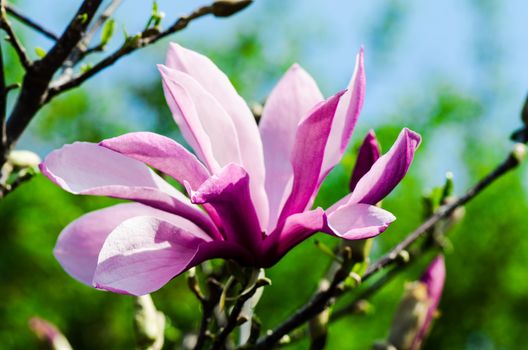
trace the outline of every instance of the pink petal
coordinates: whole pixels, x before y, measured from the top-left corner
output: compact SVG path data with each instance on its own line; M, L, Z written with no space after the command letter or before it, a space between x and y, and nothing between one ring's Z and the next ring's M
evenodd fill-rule
M416 150L420 143L421 137L416 133L406 128L403 129L395 143L388 152L377 160L371 168L358 182L354 190L349 199L349 202L356 203L376 204L391 192L394 188L403 178L412 162Z
M410 350L415 350L419 349L421 344L426 336L428 332L439 304L442 294L446 276L446 268L444 259L442 255L438 255L431 263L421 278L421 282L426 284L428 299L430 300L430 304L428 310L424 323L420 329L418 335L414 340Z
M366 86L366 81L364 67L364 53L362 48L356 58L356 64L354 73L348 86L347 92L342 96L333 121L332 128L329 138L328 144L325 151L324 159L320 179L321 183L328 173L340 160L348 144L358 118L364 101Z
M326 232L339 237L351 240L371 238L383 232L396 218L389 212L375 206L364 204L347 204L328 214L328 226Z
M302 119L307 117L314 106L324 100L323 96L312 77L298 65L294 64L288 71L272 91L265 104L261 121L259 126L263 144L266 169L266 190L268 196L270 211L270 218L268 226L268 231L274 228L288 190L288 184L293 178L293 169L290 158L294 145L298 125Z
M184 72L191 76L206 90L215 98L232 120L237 133L241 159L243 166L251 177L251 191L262 225L267 221L267 212L268 208L266 194L264 190L264 178L265 174L263 150L258 128L254 118L246 103L238 94L226 75L207 57L172 42L167 54L166 63L167 67Z
M217 229L207 215L194 205L182 194L160 177L144 164L98 145L84 142L79 142L63 147L50 153L40 165L41 172L66 191L76 194L109 196L115 198L126 199L135 201L182 216L196 223L212 235L218 236Z
M351 192L353 191L361 177L367 173L375 162L379 159L381 152L380 147L376 138L374 131L370 130L367 134L359 150L355 166L353 170L349 186Z
M221 241L212 241L209 237L189 231L172 223L156 217L143 216L129 219L125 221L112 231L105 241L99 254L97 265L94 276L93 285L97 288L125 294L142 295L156 291L176 276L191 267L207 259L214 258L238 258L245 253L237 246Z
M210 176L209 172L198 159L177 142L164 136L148 132L135 132L102 141L100 145L107 148L150 165L166 174L171 176L181 184L188 182L192 188L197 188Z
M216 211L220 218L228 240L232 242L236 242L255 254L261 251L262 232L255 209L251 200L249 188L249 177L246 171L241 167L235 164L228 164L218 175L214 175L205 182L202 185L198 190L192 193L192 199L194 203L202 204L207 203L211 205Z
M212 172L216 172L221 167L230 162L241 163L240 153L237 134L233 122L226 112L216 99L208 92L192 77L185 73L160 65L158 67L162 76L165 95L175 119L181 130L183 135Z
M188 70L199 77L199 81L187 73L160 65L159 68L163 79L165 95L174 117L186 139L209 168L212 173L216 173L224 166L232 162L247 167L251 180L251 195L261 223L265 225L268 220L268 206L267 197L264 186L264 169L261 143L256 128L255 122L250 112L245 113L241 104L247 109L245 104L238 95L239 102L232 102L237 99L231 95L226 102L216 99L222 95L218 90L221 86L217 73L209 72L211 79L215 81L212 86L208 85L209 80L196 72L203 63L207 68L203 68L206 72L213 69L197 58L195 68ZM209 89L214 89L216 96L211 93ZM234 113L229 115L227 110ZM227 104L228 108L224 109Z
M318 181L326 145L337 105L344 92L337 94L315 108L307 118L298 126L295 141L291 155L291 163L293 167L293 174L294 178L290 195L283 207L278 222L278 227L280 227L286 218L291 215L305 210L318 186Z
M203 237L207 237L205 233L195 225L189 221L166 212L137 203L124 203L85 214L68 225L61 233L58 238L54 251L54 255L66 272L79 281L90 286L92 285L93 276L97 263L98 256L102 246L108 236L119 224L128 219L134 217L147 215L164 219L174 223Z
M270 266L277 262L281 257L294 247L317 232L322 230L327 227L327 221L325 213L321 208L318 208L313 210L295 214L292 215L287 218L282 229L275 231L266 238L265 243L265 249L268 253L268 259L267 264Z

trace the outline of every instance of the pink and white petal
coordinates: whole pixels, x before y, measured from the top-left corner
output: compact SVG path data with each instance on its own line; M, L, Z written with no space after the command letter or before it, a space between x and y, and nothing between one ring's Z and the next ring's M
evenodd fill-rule
M263 150L258 128L252 113L243 99L236 91L226 75L207 57L196 52L185 48L175 43L171 43L166 58L166 66L170 68L184 72L191 76L216 99L232 120L237 134L242 164L250 176L251 180L252 195L263 226L267 221L267 201L264 189L264 178L265 174Z
M406 128L404 128L399 135L398 138L390 150L376 161L371 168L358 182L353 192L349 197L348 202L353 203L375 204L381 200L390 193L403 178L407 172L413 160L415 152L421 141L420 135Z
M352 192L361 178L367 173L375 162L379 159L381 152L380 147L373 130L370 130L367 134L363 142L360 147L356 161L355 166L352 173L349 185L350 191Z
M185 219L163 211L144 205L137 203L123 203L106 208L94 211L84 215L72 222L64 228L58 238L54 251L54 255L66 272L79 281L90 286L92 285L93 275L96 269L98 256L104 242L108 236L119 224L128 219L134 217L147 215L160 218L174 223L183 228L194 233L199 237L207 238L207 234L191 222Z
M221 168L229 163L234 163L243 165L248 164L250 173L251 181L250 185L252 198L260 221L263 226L268 220L268 203L264 185L264 171L262 157L262 151L258 134L253 133L240 135L236 124L226 112L220 102L192 77L184 72L172 69L165 66L159 65L164 84L164 88L166 97L175 119L187 140L195 149L197 153L208 166L212 173L218 172ZM253 134L256 138L252 140L248 138ZM250 144L253 140L254 144Z
M147 164L171 176L181 184L187 181L192 188L197 188L211 175L205 167L196 157L181 145L175 141L167 137L157 134L149 132L135 132L102 141L99 145L114 151Z
M236 164L231 163L224 167L218 175L211 176L199 189L192 193L191 197L194 203L201 204L207 203L215 209L221 220L228 241L235 242L244 247L249 251L256 254L261 251L261 245L263 236L261 227L250 194L249 181L249 177L245 169Z
M130 158L96 144L83 142L77 142L70 145L66 145L61 148L50 153L40 165L42 173L66 191L76 194L105 196L136 201L186 218L196 223L213 236L218 237L218 230L206 214L190 202L187 198L140 161Z
M298 126L302 119L307 117L312 109L324 99L316 83L310 75L298 65L294 64L287 72L272 91L266 102L259 127L264 149L264 156L266 168L266 189L270 210L270 218L268 226L268 232L274 228L278 218L288 184L293 176L293 168L290 161L290 157L294 146Z
M264 243L265 247L266 255L268 259L265 263L266 266L271 266L275 263L290 250L297 245L317 232L321 231L327 227L327 219L324 210L319 207L313 210L291 215L287 218L283 227L267 236Z
M171 111L175 117L176 121L182 130L188 128L194 134L195 129L206 134L211 144L211 148L212 156L221 167L231 162L241 164L240 151L238 143L238 136L233 122L227 113L217 100L198 83L194 78L187 74L167 67L162 65L158 65L162 78L166 93L167 101L173 100L168 106L176 104L181 108ZM213 172L219 169L209 168ZM181 116L175 116L181 112Z
M352 240L371 238L381 233L396 219L394 215L387 211L376 206L365 204L347 204L332 212L327 215L328 219L327 227L325 232L345 239Z
M125 294L144 295L157 290L181 273L205 260L213 258L223 258L244 259L245 255L244 251L231 243L223 241L214 241L207 237L199 236L168 221L155 217L142 216L129 219L125 221L112 231L105 241L99 255L93 281L93 285L97 288Z
M317 188L325 149L338 102L344 91L335 95L319 105L312 111L309 117L302 121L297 129L295 141L291 154L291 162L293 169L293 182L291 192L282 209L278 220L277 227L281 227L288 216L304 211L309 203Z
M322 182L331 169L340 161L349 141L362 108L365 96L366 86L366 82L364 66L364 53L362 48L356 57L356 63L353 75L349 83L347 92L342 96L333 121L332 129L325 152L323 164L320 177L320 182Z

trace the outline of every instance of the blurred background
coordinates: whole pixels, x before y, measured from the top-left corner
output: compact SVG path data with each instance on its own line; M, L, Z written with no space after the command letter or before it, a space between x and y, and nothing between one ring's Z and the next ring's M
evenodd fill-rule
M359 143L368 129L374 128L386 152L404 125L422 133L423 143L405 180L383 203L399 219L375 241L372 259L381 255L419 224L423 218L422 195L442 183L447 170L455 173L455 192L459 194L494 167L512 146L508 136L520 125L519 114L528 89L528 3L523 0L366 1L260 0L231 19L204 18L195 22L169 39L208 55L226 72L248 103L263 102L273 85L291 64L298 62L315 77L326 96L344 88L352 75L355 54L362 45L366 51L367 93L365 105L349 149L342 164L333 171L325 183L317 204L325 206L344 195ZM69 195L39 175L0 202L0 349L38 349L37 340L27 327L31 316L40 316L57 324L76 349L129 349L133 347L133 298L89 289L66 275L51 254L56 239L63 226L84 213L116 202L112 200ZM440 308L441 312L424 349L520 349L528 339L528 291L527 170L525 166L501 179L467 206L465 219L448 234L453 247L446 253L447 280ZM131 131L150 130L182 140L162 96L160 79L154 64L163 62L168 41L163 41L123 59L81 87L54 100L39 113L17 147L45 155L51 150L77 140L96 141ZM294 250L268 272L274 286L268 287L256 311L267 328L275 326L310 296L328 265L328 258L317 249L312 238ZM432 256L425 256L372 299L373 310L366 315L346 317L332 326L328 349L368 349L375 340L385 338L405 282L417 279ZM166 349L180 343L182 335L198 326L198 304L187 290L184 278L177 278L153 296L156 305L170 317ZM17 1L15 6L59 34L81 1ZM142 0L128 0L116 13L118 28L108 50L117 47L123 40L120 27L132 34L143 29L152 4ZM160 9L166 13L162 26L206 1L158 1ZM53 43L15 23L31 54L36 46L47 50ZM21 71L10 48L6 54L9 82L20 81ZM316 238L333 245L335 240L321 235ZM307 345L301 342L289 348L304 349Z

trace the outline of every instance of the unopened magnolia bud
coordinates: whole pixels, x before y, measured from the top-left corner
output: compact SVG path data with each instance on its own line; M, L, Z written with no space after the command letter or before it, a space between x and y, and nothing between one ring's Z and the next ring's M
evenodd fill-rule
M36 167L41 161L40 157L36 154L30 151L24 150L14 150L9 153L7 160L11 164L16 167L22 168L29 167Z
M372 350L398 350L397 348L392 345L385 342L377 342L373 344Z
M287 335L282 336L280 340L279 339L279 344L281 345L285 345L291 343L291 338L290 336L286 334ZM267 330L267 335L271 335L273 333L270 329L268 332Z
M522 143L516 143L514 146L511 154L518 163L521 163L524 159L526 156L527 151L526 149L526 145L525 145Z
M425 322L428 308L430 303L427 297L427 288L425 284L420 282L414 282L406 285L405 289L405 293L396 312L388 339L389 343L394 345L398 349L405 350L409 350L420 329L421 325Z
M217 17L227 17L232 15L242 10L251 4L253 0L216 0L212 5L212 14Z
M438 256L432 262L424 273L419 281L406 284L404 295L394 317L387 342L399 350L419 350L426 335L427 335L440 300L445 278L445 268L444 261L442 256Z
M375 135L374 131L370 130L367 134L360 147L354 168L351 177L350 181L349 186L351 193L355 188L360 179L369 171L372 166L379 158L381 154L381 149Z
M359 300L355 305L355 313L360 314L364 314L364 315L368 314L372 312L373 308L372 304L371 304L366 300Z
M250 107L252 113L255 119L259 120L262 116L264 107L263 106L261 103L252 103Z
M407 250L403 250L398 253L398 257L399 261L400 261L405 264L409 262L410 260L410 255L408 251Z
M72 348L65 336L59 331L57 327L48 321L45 320L38 317L34 317L29 320L29 325L31 329L40 340L44 341L48 344L51 349L56 350L72 350Z
M141 349L154 350L159 350L163 347L164 340L165 318L164 314L156 309L154 304L150 295L147 294L136 298L136 309L134 317L134 322L136 330L138 344Z

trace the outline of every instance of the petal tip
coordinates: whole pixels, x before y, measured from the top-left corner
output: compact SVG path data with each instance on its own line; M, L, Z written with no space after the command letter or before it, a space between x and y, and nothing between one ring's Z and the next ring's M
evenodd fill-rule
M402 131L407 139L407 140L411 142L415 149L416 148L421 144L421 142L422 139L421 135L414 131L406 127L405 126Z

